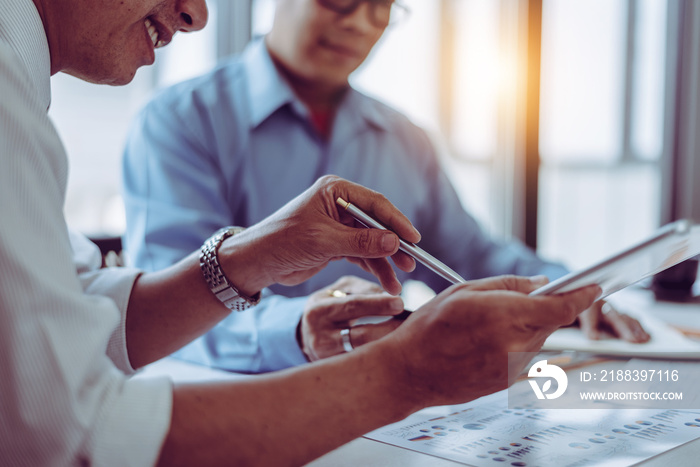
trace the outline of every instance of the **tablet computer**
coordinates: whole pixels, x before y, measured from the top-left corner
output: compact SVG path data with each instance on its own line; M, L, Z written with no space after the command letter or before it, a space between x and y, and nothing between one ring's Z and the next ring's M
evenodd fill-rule
M562 277L534 291L529 295L541 295L565 293L588 285L597 284L602 288L601 299L645 278L660 272L696 255L700 254L700 243L691 241L692 222L685 220L680 220L664 226L654 233L651 237L589 267Z

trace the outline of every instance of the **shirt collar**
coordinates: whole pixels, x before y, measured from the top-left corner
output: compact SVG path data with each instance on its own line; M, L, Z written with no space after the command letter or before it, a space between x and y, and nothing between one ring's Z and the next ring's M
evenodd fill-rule
M30 80L36 89L37 95L44 108L48 109L51 99L51 89L50 84L51 68L49 46L41 18L32 0L0 0L0 40L7 43L14 52L19 56L20 62L24 64Z
M343 102L342 107L346 108L348 111L356 113L364 118L367 123L379 129L385 130L389 130L389 120L387 114L380 109L383 107L379 102L363 94L351 87Z
M278 109L286 104L297 101L292 90L279 73L272 60L262 39L251 42L244 52L242 59L244 65L248 90L250 110L251 126L256 127Z
M297 114L308 118L308 111L295 95L289 85L273 63L263 39L259 39L251 43L244 52L242 58L244 65L249 98L251 126L257 127L277 110L285 105L289 104ZM342 102L335 119L351 122L355 120L347 113L359 115L370 124L381 129L387 129L388 123L386 116L379 110L377 102L363 95L351 87Z

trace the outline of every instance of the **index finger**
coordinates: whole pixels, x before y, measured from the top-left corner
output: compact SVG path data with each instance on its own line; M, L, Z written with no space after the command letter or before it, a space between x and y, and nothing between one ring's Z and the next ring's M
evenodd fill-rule
M391 316L399 314L403 311L403 300L399 297L392 296L384 294L376 294L372 295L361 295L363 296L349 295L338 300L342 305L335 310L333 316L333 320L344 322L367 316Z
M337 186L337 195L346 201L353 204L378 221L406 241L413 243L419 242L421 238L420 234L407 217L400 211L384 196L380 193L357 184L344 180L339 180Z

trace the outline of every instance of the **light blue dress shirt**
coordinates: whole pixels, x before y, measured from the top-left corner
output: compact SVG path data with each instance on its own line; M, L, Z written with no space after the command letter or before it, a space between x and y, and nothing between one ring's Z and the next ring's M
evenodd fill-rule
M320 175L334 174L381 192L405 214L423 235L420 246L468 279L511 273L524 275L545 274L554 279L567 271L559 265L544 262L519 243L497 243L488 238L464 208L438 161L435 150L424 131L398 112L350 88L338 110L329 139L320 139L309 120L309 113L277 71L262 41L255 41L242 54L205 75L174 86L160 93L141 111L130 132L124 159L124 193L127 216L126 250L135 266L154 271L176 262L198 248L216 230L225 225L250 226L265 218L310 186ZM180 358L234 371L262 373L307 362L296 341L296 331L308 294L328 286L343 275L373 277L347 261L335 261L310 280L296 287L272 286L258 307L243 313L233 313L208 333L177 353ZM419 264L413 274L398 272L399 280L413 279L423 281L438 293L450 284Z

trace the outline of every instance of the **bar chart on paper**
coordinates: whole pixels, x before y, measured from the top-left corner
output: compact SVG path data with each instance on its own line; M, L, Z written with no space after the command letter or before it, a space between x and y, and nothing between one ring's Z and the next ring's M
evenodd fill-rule
M474 466L488 466L505 465L517 467L538 466L627 466L644 460L700 437L700 411L639 409L541 410L524 407L508 409L506 391L460 406L438 407L419 412L404 420L367 434L366 438Z

